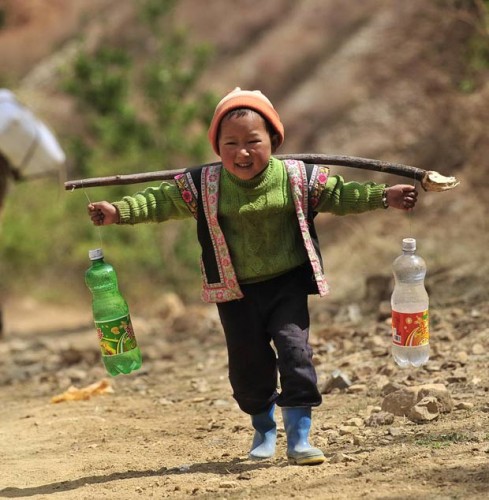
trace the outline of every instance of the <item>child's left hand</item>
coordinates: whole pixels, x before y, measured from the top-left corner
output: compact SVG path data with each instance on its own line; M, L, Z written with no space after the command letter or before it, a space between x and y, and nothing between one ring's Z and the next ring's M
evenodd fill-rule
M385 193L387 202L389 207L407 210L413 209L417 201L418 192L414 186L406 184L399 184L391 187L386 188Z

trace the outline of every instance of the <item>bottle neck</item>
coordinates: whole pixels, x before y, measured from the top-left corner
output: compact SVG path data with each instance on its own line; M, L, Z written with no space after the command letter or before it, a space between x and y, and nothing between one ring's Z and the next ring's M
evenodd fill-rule
M118 292L118 284L117 277L112 266L104 261L103 257L91 261L91 267L87 270L86 277L86 283L92 294L97 296L102 294Z

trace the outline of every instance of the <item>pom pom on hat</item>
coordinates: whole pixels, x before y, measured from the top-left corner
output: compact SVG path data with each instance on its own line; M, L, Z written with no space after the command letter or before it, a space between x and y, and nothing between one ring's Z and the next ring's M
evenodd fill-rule
M258 90L253 91L245 90L237 87L229 93L217 104L208 132L208 138L215 152L219 155L218 140L218 131L221 120L229 111L239 108L248 108L258 112L270 123L277 134L279 138L278 146L282 145L284 138L284 127L277 112L268 98Z

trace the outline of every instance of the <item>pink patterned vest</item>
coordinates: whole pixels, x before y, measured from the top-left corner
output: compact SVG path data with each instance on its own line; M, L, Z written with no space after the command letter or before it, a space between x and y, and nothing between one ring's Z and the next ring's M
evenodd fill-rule
M202 300L206 302L224 302L239 299L243 297L230 256L228 247L218 221L218 205L220 173L222 166L218 164L192 170L174 177L183 199L197 222L197 232L202 249L201 268L203 279ZM318 240L313 221L316 214L314 210L328 179L329 169L323 166L305 164L296 160L285 160L284 163L288 176L300 229L319 295L324 297L328 292L328 286L324 276Z

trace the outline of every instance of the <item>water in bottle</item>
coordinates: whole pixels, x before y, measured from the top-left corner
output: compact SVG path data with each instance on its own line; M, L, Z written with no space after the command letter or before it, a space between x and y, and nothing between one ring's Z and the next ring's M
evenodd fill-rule
M117 276L113 267L104 261L104 257L102 249L89 250L89 257L91 261L91 267L85 272L85 281L92 294L92 306L93 316L99 339L103 363L108 373L113 376L120 374L127 374L140 368L142 364L141 352L135 337L127 303L119 291Z
M402 242L402 254L395 259L393 265L393 271L395 282L394 289L391 297L392 317L392 354L395 361L400 367L418 367L426 364L429 358L429 298L424 283L426 272L426 264L422 257L416 254L416 240L412 238L404 238Z

